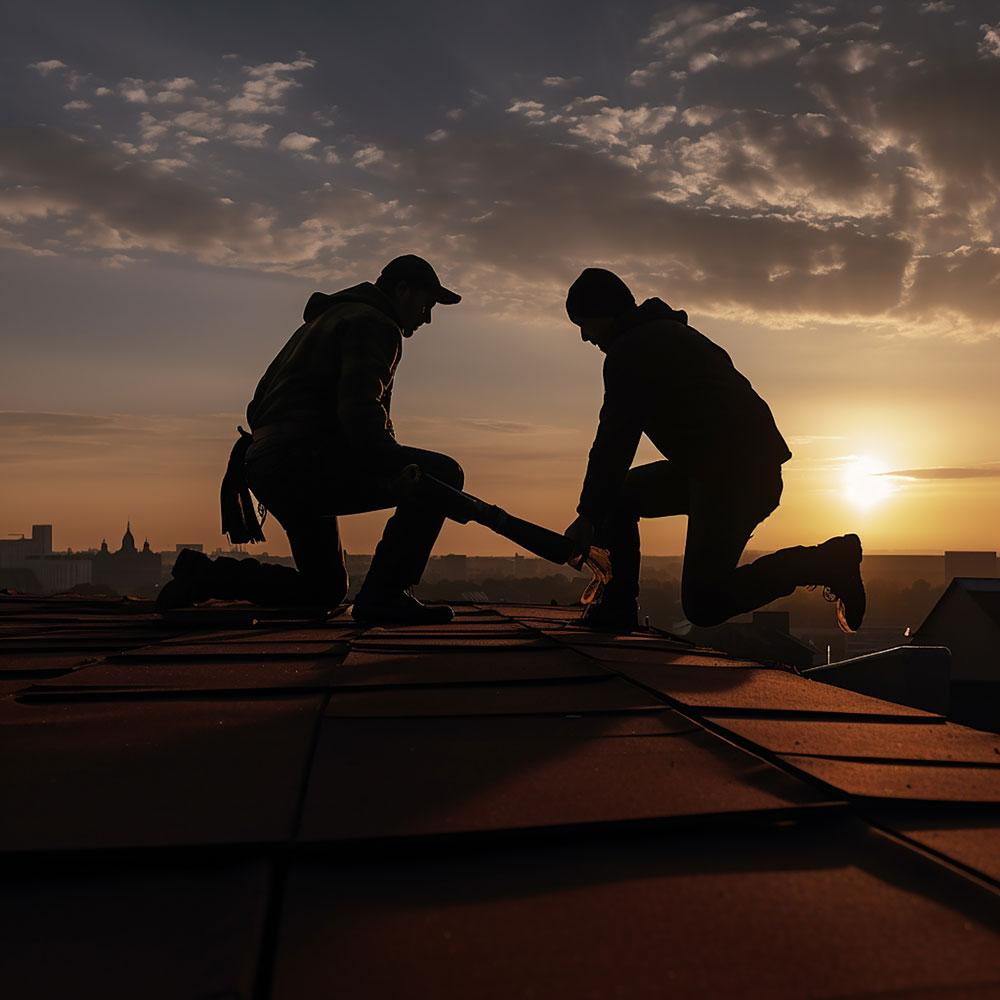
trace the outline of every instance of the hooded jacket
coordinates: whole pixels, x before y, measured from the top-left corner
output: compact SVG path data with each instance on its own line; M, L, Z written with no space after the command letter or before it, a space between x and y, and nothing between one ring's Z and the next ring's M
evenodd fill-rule
M330 447L367 453L397 447L390 416L393 377L402 354L402 331L390 298L372 283L366 282L333 294L313 293L304 309L304 323L291 337L264 373L246 410L249 426L260 438L264 429L271 431L271 440L323 439Z
M768 406L734 365L727 352L687 324L687 315L652 297L634 310L617 330L606 351L604 367L604 399L577 511L599 524L607 515L632 463L643 432L664 456L698 480L722 482L762 467L780 465L791 457Z

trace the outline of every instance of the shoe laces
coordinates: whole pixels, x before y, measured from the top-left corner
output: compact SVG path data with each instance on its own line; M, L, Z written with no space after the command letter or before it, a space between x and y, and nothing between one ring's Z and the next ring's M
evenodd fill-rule
M822 592L822 596L824 600L830 603L834 603L840 600L837 594L828 586L824 586ZM819 585L818 584L808 585L806 589L810 591L815 591Z

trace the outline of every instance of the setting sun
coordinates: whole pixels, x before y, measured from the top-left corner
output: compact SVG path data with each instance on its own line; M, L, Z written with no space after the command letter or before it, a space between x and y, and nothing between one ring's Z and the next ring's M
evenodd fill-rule
M848 501L859 507L869 508L883 501L891 495L894 490L892 483L884 474L887 470L885 463L868 456L855 456L850 460L845 469L844 494Z

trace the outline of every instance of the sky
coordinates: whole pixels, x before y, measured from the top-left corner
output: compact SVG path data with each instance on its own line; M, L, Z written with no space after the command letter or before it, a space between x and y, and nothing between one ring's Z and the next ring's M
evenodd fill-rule
M139 543L221 545L217 486L258 377L299 323L307 296L371 279L397 253L421 253L464 298L407 341L393 396L393 422L401 442L445 452L463 463L468 491L559 531L572 521L601 400L601 356L565 318L565 290L584 266L616 270L641 300L654 295L688 312L692 325L723 346L770 406L791 448L781 508L759 527L750 547L769 549L857 530L870 552L1000 548L1000 121L1000 11L994 3L714 3L592 2L258 3L42 2L10 10L0 44L0 470L0 535L52 522L56 548L117 544L128 518ZM514 546L476 526L447 525L435 551L509 555ZM644 552L670 555L683 549L684 518L642 522ZM348 551L371 552L386 513L341 519ZM282 531L269 522L267 551L288 553ZM659 457L644 440L637 463Z

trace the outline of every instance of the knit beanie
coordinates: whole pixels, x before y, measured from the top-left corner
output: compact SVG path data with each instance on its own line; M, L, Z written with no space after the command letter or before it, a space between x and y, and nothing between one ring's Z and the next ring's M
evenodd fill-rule
M592 319L619 315L635 305L635 299L628 287L620 278L611 271L601 268L586 268L569 288L566 303L567 312L571 320Z

